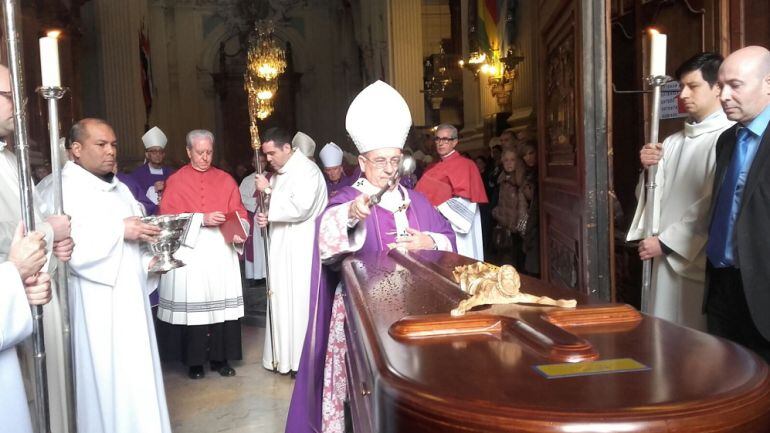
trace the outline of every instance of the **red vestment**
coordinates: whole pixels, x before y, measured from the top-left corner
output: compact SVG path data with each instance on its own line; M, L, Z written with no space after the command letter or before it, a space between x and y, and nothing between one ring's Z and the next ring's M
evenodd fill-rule
M218 211L226 214L235 211L243 218L247 219L247 212L242 203L239 188L232 176L222 170L212 167L204 172L197 171L189 165L186 165L168 178L166 182L165 188L160 205L160 214L172 214L192 212L199 213L207 213Z
M415 189L425 195L434 206L438 206L453 197L460 197L465 198L474 203L482 204L488 202L484 185L476 164L471 160L454 151L439 162L428 168L416 185Z

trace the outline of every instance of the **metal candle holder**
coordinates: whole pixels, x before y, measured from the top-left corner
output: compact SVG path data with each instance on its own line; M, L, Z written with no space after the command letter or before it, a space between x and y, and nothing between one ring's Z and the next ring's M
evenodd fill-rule
M650 166L646 169L645 196L645 206L644 239L657 235L653 227L655 214L658 212L655 208L655 196L657 186L655 182L658 166L656 164ZM649 143L657 143L659 140L659 124L661 88L673 78L661 75L655 76L650 75L644 79L652 89L651 114L649 136ZM641 311L649 314L650 310L652 264L652 259L643 260L643 276L641 296Z
M77 431L76 393L75 386L74 353L69 306L68 267L67 263L59 262L56 276L57 288L57 295L60 301L61 322L63 343L64 383L66 399L65 408L70 433ZM62 164L59 146L59 123L58 100L62 98L69 89L65 87L39 87L37 91L48 103L48 123L54 198L54 215L64 215L61 169Z

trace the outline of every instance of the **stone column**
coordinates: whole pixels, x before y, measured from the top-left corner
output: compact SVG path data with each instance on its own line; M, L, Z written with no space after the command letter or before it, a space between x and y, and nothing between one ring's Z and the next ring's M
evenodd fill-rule
M391 0L389 12L390 69L391 84L402 94L410 109L414 125L424 125L425 121L424 95L420 92L423 88L422 26L422 5L420 1L408 0Z
M144 132L145 112L141 83L138 34L142 17L146 16L147 8L146 1L128 2L124 0L96 0L94 6L97 30L99 34L101 64L104 88L105 119L113 126L119 143L119 159L125 165L143 161L144 149L141 143L141 136Z

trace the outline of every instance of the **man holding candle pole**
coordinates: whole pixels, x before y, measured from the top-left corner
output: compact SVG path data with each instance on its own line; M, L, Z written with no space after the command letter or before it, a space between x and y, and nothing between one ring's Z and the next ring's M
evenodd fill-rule
M705 306L709 332L736 342L753 350L770 362L770 267L767 262L770 255L770 227L768 223L770 216L770 59L770 51L763 47L750 46L731 53L719 69L720 99L727 118L739 122L719 137L716 147L716 167L708 242L706 249L708 258L706 299Z
M653 259L652 267L650 311L655 316L700 330L706 330L706 322L702 309L705 274L705 246L708 232L707 221L715 163L714 150L718 136L732 124L726 117L720 106L717 74L722 58L719 54L706 52L697 54L686 61L677 69L675 75L681 86L679 98L689 115L683 129L666 138L663 143L647 143L640 152L640 161L645 168L657 164L655 205L654 230L659 235L644 238L645 205L644 176L640 178L639 201L627 239L639 241L639 255L642 260Z

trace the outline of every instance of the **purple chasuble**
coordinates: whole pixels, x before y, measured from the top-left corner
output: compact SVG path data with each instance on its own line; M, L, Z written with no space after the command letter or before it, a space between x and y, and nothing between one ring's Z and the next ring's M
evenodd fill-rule
M322 416L321 412L324 368L334 293L341 276L330 267L321 265L318 247L318 233L323 214L316 220L316 239L314 245L313 265L311 279L309 321L288 415L285 433L321 433ZM452 247L456 252L455 234L448 222L435 209L421 193L411 190L407 190L411 202L407 211L409 226L418 230L443 234L451 241ZM365 241L360 251L366 253L388 250L387 244L395 242L396 223L392 213L375 205L371 214L365 221L367 231ZM361 192L351 187L340 188L329 202L326 210L355 199Z
M336 195L342 188L351 186L358 178L355 173L350 175L343 175L337 183L332 183L325 177L328 195L330 199Z
M147 215L155 215L157 212L158 206L148 198L147 193L150 187L154 186L154 183L158 181L164 181L176 171L169 167L162 167L163 174L152 174L149 167L149 163L145 163L134 170L130 175L134 180L138 186L141 193L140 194L136 193L132 190L135 198L146 206ZM149 207L145 202L150 203Z

